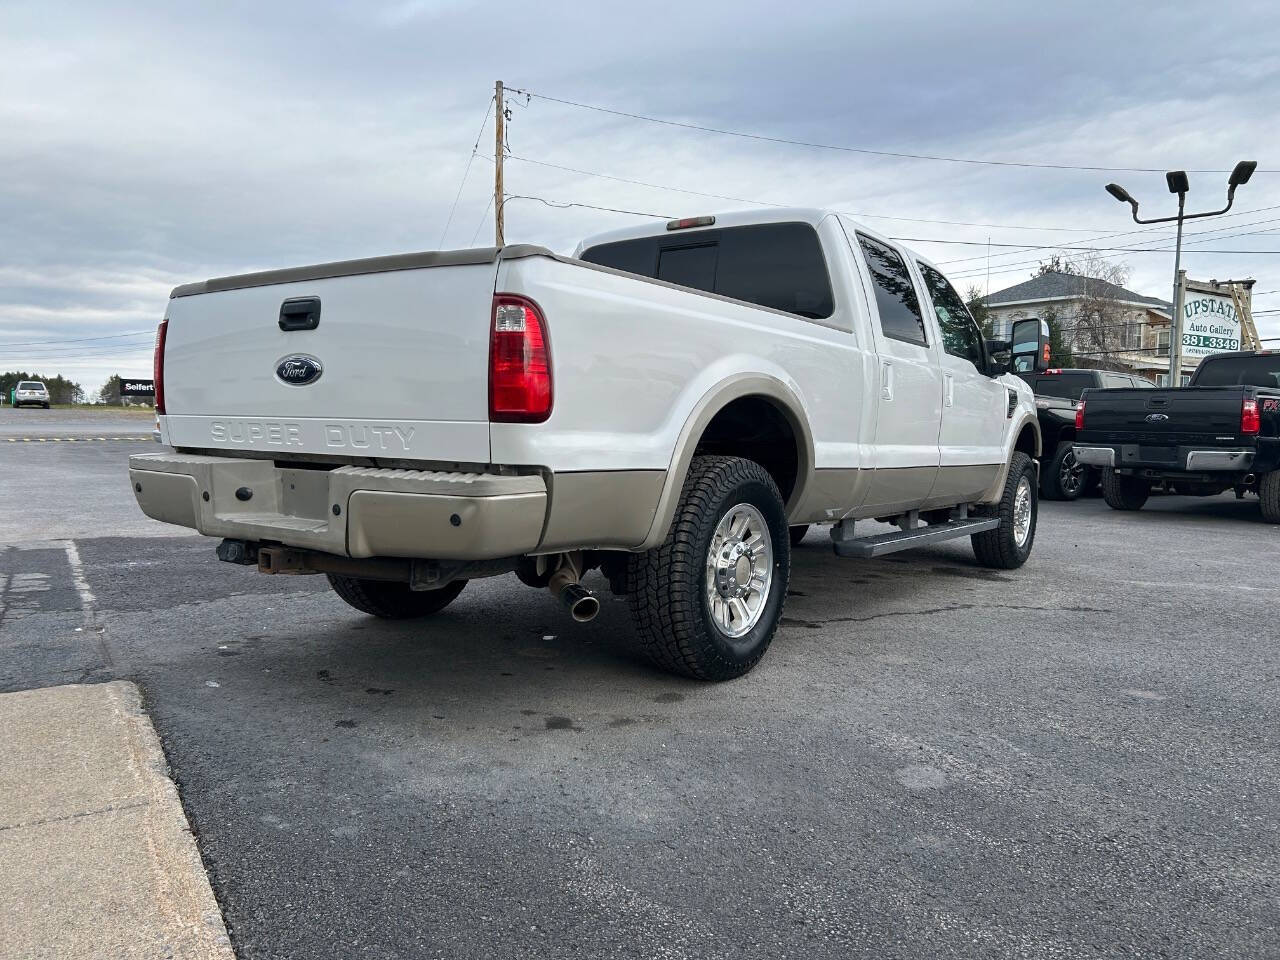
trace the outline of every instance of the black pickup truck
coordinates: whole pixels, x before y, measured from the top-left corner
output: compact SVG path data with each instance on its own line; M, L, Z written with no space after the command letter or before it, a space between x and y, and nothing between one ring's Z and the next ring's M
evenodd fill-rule
M1280 524L1280 350L1216 354L1201 361L1187 387L1166 389L1119 389L1087 390L1077 408L1075 454L1080 463L1103 467L1103 493L1108 504L1116 510L1136 510L1144 506L1153 483L1162 482L1181 495L1212 496L1234 488L1238 498L1249 492L1260 496L1263 516L1266 521Z
M1034 391L1042 439L1042 452L1040 475L1040 492L1043 500L1073 500L1096 489L1100 481L1101 469L1094 467L1087 467L1077 461L1073 448L1075 437L1076 408L1085 389L1128 387L1151 389L1155 386L1151 381L1126 373L1088 369L1053 368L1042 371L1017 373Z

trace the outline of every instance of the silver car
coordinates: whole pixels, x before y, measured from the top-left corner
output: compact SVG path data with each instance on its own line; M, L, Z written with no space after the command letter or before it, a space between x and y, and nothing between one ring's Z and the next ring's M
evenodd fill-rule
M13 407L30 406L40 406L46 409L50 408L50 397L47 387L40 381L20 381L13 390Z

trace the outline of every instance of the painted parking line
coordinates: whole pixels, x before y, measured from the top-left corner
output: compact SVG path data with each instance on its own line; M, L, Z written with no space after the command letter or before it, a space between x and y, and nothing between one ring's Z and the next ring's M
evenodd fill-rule
M99 436L97 437L12 437L4 438L8 443L63 442L136 442L153 441L151 436Z

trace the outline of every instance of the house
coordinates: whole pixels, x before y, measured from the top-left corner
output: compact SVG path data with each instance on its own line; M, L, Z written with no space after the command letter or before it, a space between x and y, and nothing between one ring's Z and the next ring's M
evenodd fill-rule
M1119 370L1150 378L1162 386L1167 385L1169 373L1171 303L1158 298L1145 296L1104 280L1063 272L1050 271L985 297L995 338L1008 338L1013 321L1030 317L1056 320L1074 355L1074 366ZM1186 358L1183 365L1183 382L1187 380L1196 362Z

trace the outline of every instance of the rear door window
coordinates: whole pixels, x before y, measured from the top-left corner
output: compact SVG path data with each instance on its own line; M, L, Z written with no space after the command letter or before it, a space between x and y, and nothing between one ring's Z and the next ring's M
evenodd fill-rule
M834 313L834 296L819 237L812 225L805 223L778 223L685 232L598 245L583 251L581 260L709 292L812 319L825 319Z
M865 257L873 283L877 308L883 334L890 338L920 345L927 345L924 321L918 297L905 263L894 249L860 233L857 237Z

